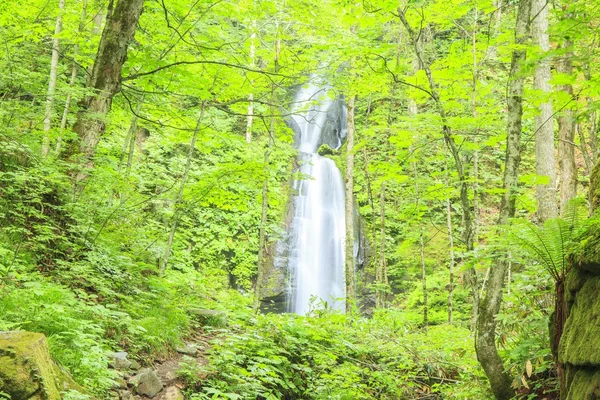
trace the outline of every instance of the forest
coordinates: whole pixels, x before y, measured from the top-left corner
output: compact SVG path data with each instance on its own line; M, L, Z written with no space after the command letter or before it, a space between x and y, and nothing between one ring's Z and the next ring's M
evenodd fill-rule
M0 9L0 399L23 400L186 400L535 399L591 400L600 398L600 210L600 0L557 0L5 0Z

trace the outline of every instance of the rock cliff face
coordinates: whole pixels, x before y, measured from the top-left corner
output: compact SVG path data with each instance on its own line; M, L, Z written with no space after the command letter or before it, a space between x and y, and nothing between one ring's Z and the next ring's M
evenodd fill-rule
M589 400L600 399L600 210L596 210L594 218L598 223L592 223L585 233L580 237L578 245L573 249L570 259L572 266L566 281L565 296L569 313L559 347L559 359L565 368L565 386L562 397L568 400ZM600 204L600 187L595 186L600 184L600 180L593 178L590 190L590 199L593 206ZM595 169L594 176L598 177L599 163Z

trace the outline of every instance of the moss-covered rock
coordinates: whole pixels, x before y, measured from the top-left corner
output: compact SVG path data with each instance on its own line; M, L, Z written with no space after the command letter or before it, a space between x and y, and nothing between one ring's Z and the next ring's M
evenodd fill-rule
M600 371L596 370L578 369L575 373L570 383L566 399L569 400L595 400L600 399Z
M600 275L600 223L592 223L581 236L577 245L572 249L570 257L574 266L582 270L588 271L594 274ZM596 220L599 217L595 217Z
M566 323L560 345L560 360L561 362L579 366L594 365L600 366L600 346L598 346L600 335L600 277L595 276L587 279L580 290L578 291L574 302L570 310L570 315Z
M76 384L62 371L57 367L50 357L46 338L43 334L23 331L11 331L7 332L0 332L0 391L8 394L12 400L61 400L61 391L72 389L78 389Z

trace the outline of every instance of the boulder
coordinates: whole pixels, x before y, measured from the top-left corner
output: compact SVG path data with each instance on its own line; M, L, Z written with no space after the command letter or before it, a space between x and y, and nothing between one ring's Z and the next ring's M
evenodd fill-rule
M109 355L109 366L115 369L120 370L126 370L130 368L132 363L127 357L129 353L125 352L110 352Z
M176 386L170 386L165 389L165 390L163 394L162 393L159 400L184 400L185 398L183 394L180 389Z
M192 343L185 343L182 345L177 347L176 350L179 353L187 355L194 356L198 353L199 349L197 345Z
M559 345L559 360L564 366L565 373L564 386L560 397L567 400L589 400L600 399L600 347L598 343L600 336L600 226L596 223L592 223L582 235L578 238L578 242L572 248L569 257L571 268L565 283L565 298L568 310L568 316ZM594 218L600 218L599 210ZM593 190L594 195L599 194Z
M0 331L0 391L7 394L14 400L60 400L62 391L81 389L70 377L56 366L49 354L46 337L40 333L21 331Z
M129 380L129 384L131 384L135 389L136 393L147 396L151 398L153 397L161 391L163 387L163 385L156 372L149 368L144 368L136 375Z

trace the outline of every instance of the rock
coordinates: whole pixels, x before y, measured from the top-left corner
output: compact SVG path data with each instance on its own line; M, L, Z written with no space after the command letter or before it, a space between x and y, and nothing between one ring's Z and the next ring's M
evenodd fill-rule
M129 368L136 371L140 369L141 367L139 363L135 360L131 360L130 359L131 363Z
M226 315L223 311L204 309L199 309L193 308L188 310L189 313L195 316L198 320L207 325L220 326L226 324L227 318L226 320Z
M50 357L46 338L43 334L23 331L0 332L0 391L9 395L13 400L30 399L61 400L60 392L71 389L76 390L80 389L70 377L56 366Z
M136 375L129 380L129 382L135 389L138 394L147 396L151 398L161 391L163 387L162 383L159 378L155 371L149 368L144 368Z
M123 390L119 392L119 400L133 400L134 398L133 394L129 391L127 390Z
M170 386L165 389L164 394L161 395L160 400L184 400L185 398L183 394L179 388L175 386Z
M196 356L199 350L197 345L192 343L185 343L185 344L176 348L176 351L179 353L192 356Z
M129 369L131 365L131 361L127 358L128 354L127 352L113 352L109 354L109 366L117 370L125 370Z

